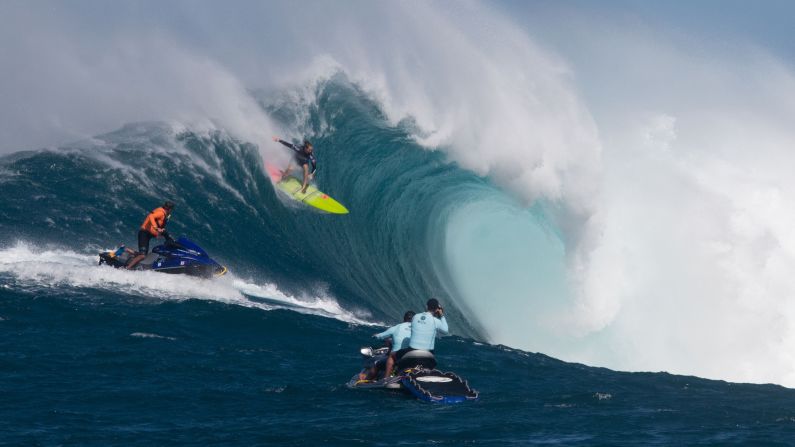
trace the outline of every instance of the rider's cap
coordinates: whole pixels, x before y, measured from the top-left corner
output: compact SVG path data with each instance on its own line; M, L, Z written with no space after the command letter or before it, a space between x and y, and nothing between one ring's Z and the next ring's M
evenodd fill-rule
M174 202L170 201L166 201L163 205L163 208L168 209L173 209L175 205Z
M404 315L404 322L412 321L410 320L414 317L415 313L414 311L407 311Z
M432 298L427 301L427 309L432 311L437 309L441 307L440 306L438 299Z

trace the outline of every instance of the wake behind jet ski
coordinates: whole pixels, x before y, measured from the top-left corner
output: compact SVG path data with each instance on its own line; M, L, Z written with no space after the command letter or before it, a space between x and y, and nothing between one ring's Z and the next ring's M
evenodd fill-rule
M150 270L160 272L209 278L215 276L221 276L228 272L226 268L210 258L204 250L192 241L183 236L175 240L168 237L164 243L153 248L151 253L147 254L143 259L134 266L133 270ZM106 264L116 268L126 267L137 253L122 246L115 250L99 253L99 265Z
M389 348L381 348L375 349L366 347L359 350L366 361L361 373L356 373L346 385L350 388L364 388L401 389L409 392L419 399L427 402L444 403L457 403L477 400L479 396L478 391L472 389L466 380L451 372L443 372L436 369L436 362L434 354L429 351L421 350L414 350L407 353L398 361L395 367L395 374L387 378L377 379L360 379L360 374L370 374L374 365L377 372L376 377L382 377Z

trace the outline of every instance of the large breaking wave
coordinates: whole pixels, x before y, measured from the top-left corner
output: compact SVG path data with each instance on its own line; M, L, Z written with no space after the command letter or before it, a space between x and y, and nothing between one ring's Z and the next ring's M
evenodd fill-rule
M25 104L21 110L1 109L0 148L4 152L78 138L83 142L49 151L11 154L0 165L0 237L7 248L28 247L38 254L50 244L82 254L132 238L143 213L167 196L180 202L174 227L190 234L243 278L265 278L289 296L325 296L367 321L390 321L434 294L452 302L458 333L575 360L622 369L652 369L740 380L794 383L795 307L790 302L795 255L791 157L794 78L789 67L760 49L706 42L698 36L671 36L618 18L596 19L587 14L537 8L522 25L483 4L409 3L344 6L319 3L296 14L291 3L246 4L228 13L235 32L220 23L218 7L171 2L149 19L156 32L141 32L136 23L113 34L104 27L147 12L122 6L97 20L79 7L62 17L39 13L47 6L5 6L2 48L16 64L0 76L7 104ZM262 158L284 162L286 154L267 140L272 132L296 139L307 136L315 140L321 165L317 183L353 210L345 219L316 215L280 202L261 170ZM15 31L14 23L37 23L50 40ZM195 26L187 31L168 21L188 10ZM91 139L80 138L140 120L154 120Z
M326 290L348 308L370 316L370 321L389 321L409 309L420 310L428 296L438 296L451 303L451 313L460 322L455 332L480 338L487 334L468 310L473 303L455 299L451 291L455 286L445 260L449 222L462 207L502 193L487 181L448 162L442 153L426 151L415 142L409 129L389 126L373 102L341 77L317 86L316 103L310 114L282 101L268 107L269 113L289 128L304 128L313 139L321 166L316 179L324 190L343 201L353 212L345 217L317 214L279 198L263 173L261 157L256 146L237 140L220 130L201 133L162 123L131 123L120 130L54 150L19 153L4 159L2 181L7 195L2 204L0 228L7 258L31 251L29 247L16 245L20 241L89 252L121 242L132 244L138 221L165 197L179 203L170 227L195 239L239 277L265 277L290 293L312 296ZM47 254L4 264L7 270L23 276L47 276L17 268L20 262L48 264ZM53 280L57 283L72 275L59 275ZM114 284L118 278L106 277Z

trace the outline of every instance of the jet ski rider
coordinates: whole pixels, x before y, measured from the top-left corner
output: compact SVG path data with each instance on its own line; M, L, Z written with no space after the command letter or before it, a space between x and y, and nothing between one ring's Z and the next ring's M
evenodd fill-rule
M148 215L142 224L137 234L138 244L138 254L127 264L126 269L133 269L148 253L150 240L161 235L168 240L173 240L165 228L175 204L170 201L166 201L162 206L155 209Z
M391 352L390 352L386 362L384 379L390 378L393 367L396 361L400 360L404 354L410 350L409 346L409 342L411 335L411 321L415 314L415 311L407 311L404 315L403 323L394 326L381 333L373 335L374 337L382 340L388 337L392 338Z
M303 145L300 147L292 143L282 140L274 135L273 140L282 144L295 152L293 160L300 166L303 168L303 182L301 192L305 194L309 183L313 178L317 168L315 156L313 154L313 146L308 140L304 140ZM292 169L292 161L282 173L282 175L286 177Z
M433 353L437 331L446 334L449 330L443 309L436 298L432 298L427 301L426 305L427 311L422 313L416 314L411 321L411 336L409 342L409 351L414 350L426 350Z

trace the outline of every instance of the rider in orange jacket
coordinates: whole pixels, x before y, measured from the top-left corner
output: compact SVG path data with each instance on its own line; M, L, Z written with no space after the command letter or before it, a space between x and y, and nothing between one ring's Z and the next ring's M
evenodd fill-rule
M174 203L170 201L166 201L162 206L155 209L148 215L142 224L138 232L138 254L128 264L125 268L131 269L143 259L144 259L149 250L149 243L151 239L162 235L167 239L171 239L165 228L167 222L174 207Z

